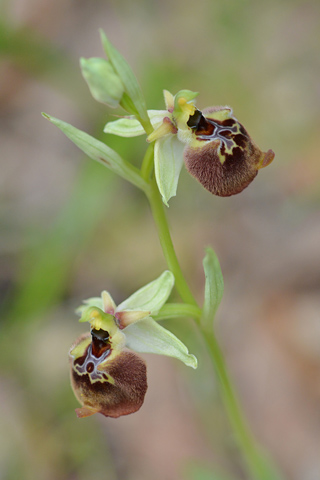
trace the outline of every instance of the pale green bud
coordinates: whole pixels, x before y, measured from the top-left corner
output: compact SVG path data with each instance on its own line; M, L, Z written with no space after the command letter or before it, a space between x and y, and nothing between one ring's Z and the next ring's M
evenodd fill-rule
M97 101L108 105L113 108L118 107L124 92L124 87L119 77L113 68L110 62L101 58L88 58L90 59L81 58L80 63L82 74L88 85L92 95Z

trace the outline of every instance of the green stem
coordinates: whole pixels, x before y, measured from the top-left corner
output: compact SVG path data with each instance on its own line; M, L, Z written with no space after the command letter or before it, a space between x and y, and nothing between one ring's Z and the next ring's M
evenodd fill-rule
M202 330L203 337L206 344L220 384L220 393L228 415L230 423L236 435L237 442L246 462L248 470L253 480L280 480L281 477L263 451L258 446L251 432L243 415L242 410L235 391L230 379L224 357L213 331Z
M184 302L196 306L198 305L192 294L181 270L174 248L170 234L169 228L163 204L155 179L153 179L151 183L151 189L147 194L158 233L161 246L170 271L174 274L176 288L181 297Z
M154 151L154 142L147 147L146 153L142 162L141 170L141 174L142 178L146 181L149 181L150 176L152 172L153 167Z
M199 321L202 313L200 308L193 305L182 303L166 303L160 310L158 314L153 317L156 321L164 320L171 318L184 317L188 317L193 318L197 321Z
M242 412L240 404L228 373L224 358L213 331L201 328L202 335L207 346L219 381L222 399L223 400L230 423L236 435L237 442L246 462L247 468L253 480L280 480L281 476L279 474L257 444L249 428ZM177 305L168 305L159 312L160 317L167 318L171 315L175 314L180 309L185 309L185 314L192 316L199 321L199 308L185 279L180 266L174 249L163 204L155 179L150 182L150 190L147 194L158 232L163 252L169 268L175 276L175 285L181 297L186 305L177 307ZM150 160L151 148L145 163L150 166ZM144 171L149 171L149 168L144 167Z
M138 119L148 136L149 135L154 131L152 130L154 130L150 120L147 114L147 119L145 120L140 117Z

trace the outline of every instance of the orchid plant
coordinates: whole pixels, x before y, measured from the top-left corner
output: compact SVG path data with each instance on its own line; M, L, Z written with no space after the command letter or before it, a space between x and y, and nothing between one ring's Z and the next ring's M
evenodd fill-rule
M146 363L137 353L152 353L170 356L193 368L197 368L197 360L177 337L160 325L159 320L187 316L194 319L203 338L215 369L222 399L237 441L252 480L278 480L282 477L256 442L246 422L215 335L214 318L222 298L224 283L218 259L211 247L207 249L203 262L205 281L203 308L198 305L183 274L173 246L165 210L171 198L176 195L179 176L183 165L208 190L215 195L226 196L238 194L251 183L260 169L270 164L275 156L271 149L264 154L253 141L247 131L234 116L231 108L227 106L210 107L200 111L194 102L198 93L183 89L174 95L164 90L165 110L148 110L139 85L129 65L101 31L101 39L107 58L80 59L82 73L94 98L111 107L122 107L125 112L123 117L107 123L104 129L105 133L125 137L145 135L148 146L140 168L135 167L104 143L70 125L47 114L43 114L86 154L141 190L149 201L168 269L155 280L142 287L117 307L108 291L103 291L100 297L89 298L77 311L81 322L89 322L91 330L76 340L70 351L71 384L81 407L75 410L79 418L99 413L111 418L136 412L142 405L147 389ZM181 298L181 303L167 302L174 285Z

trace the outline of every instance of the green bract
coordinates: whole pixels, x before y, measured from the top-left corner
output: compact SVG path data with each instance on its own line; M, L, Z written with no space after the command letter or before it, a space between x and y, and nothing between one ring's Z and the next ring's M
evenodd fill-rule
M215 253L211 248L207 248L203 262L205 277L205 296L201 321L204 327L210 330L212 329L212 324L217 310L222 299L224 288L224 283L219 261Z
M142 178L138 169L137 169L104 143L98 140L84 132L63 121L53 117L45 113L41 114L55 125L76 145L87 155L94 160L98 161L118 175L132 183L144 191L147 187L145 182Z
M101 58L88 58L90 59L81 58L80 63L82 74L88 85L92 96L98 101L108 105L113 108L118 107L124 92L124 87L118 75L117 75L110 62Z
M110 330L110 327L106 327L110 322L110 318L114 318L114 328L118 328L125 337L125 345L136 352L161 354L179 359L188 366L195 368L197 367L197 360L195 356L188 353L188 349L176 336L153 320L152 315L156 315L167 300L170 294L174 284L174 279L173 274L169 271L165 271L160 277L146 285L137 291L126 300L117 306L115 304L110 294L106 291L102 292L101 297L94 297L85 301L85 305L80 306L77 311L81 316L80 321L89 321L95 329L101 329Z

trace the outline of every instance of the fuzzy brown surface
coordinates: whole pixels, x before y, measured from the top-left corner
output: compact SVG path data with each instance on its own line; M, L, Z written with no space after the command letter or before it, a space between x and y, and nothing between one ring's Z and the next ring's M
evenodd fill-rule
M184 159L186 167L190 174L194 176L207 190L216 195L224 197L233 195L239 193L247 187L256 176L258 172L255 164L261 153L260 151L258 156L256 151L253 152L253 157L248 161L248 154L243 153L240 149L240 155L229 156L222 165L216 152L219 142L213 141L202 147L202 149L189 147L184 150Z
M147 389L147 379L145 362L137 355L132 352L127 351L123 351L117 356L111 360L103 371L108 374L115 380L115 384L112 384L107 381L96 381L92 383L88 374L83 375L79 375L72 368L71 373L71 380L73 389L77 398L81 404L95 409L100 413L106 416L116 418L123 415L127 415L136 412L142 406Z

